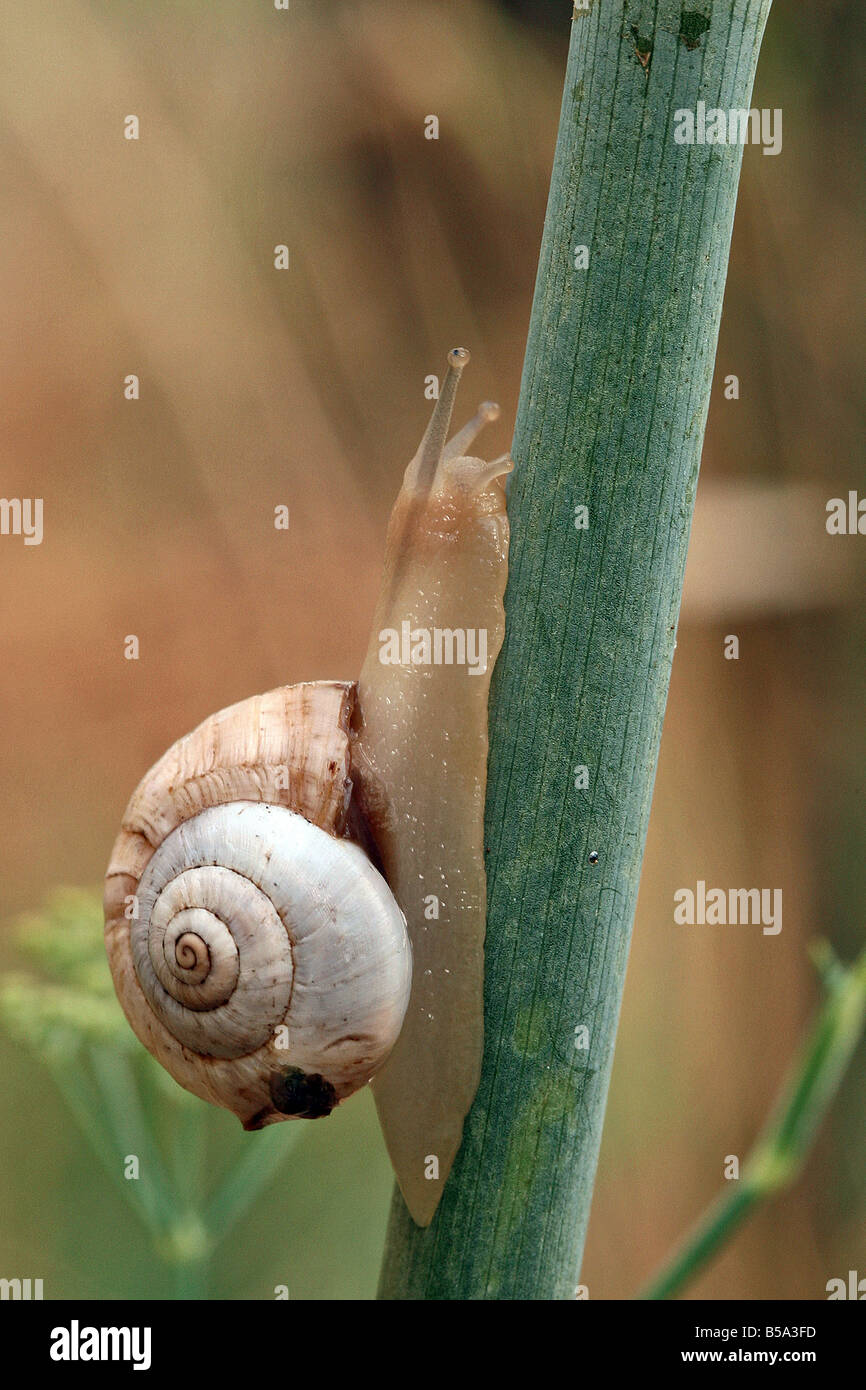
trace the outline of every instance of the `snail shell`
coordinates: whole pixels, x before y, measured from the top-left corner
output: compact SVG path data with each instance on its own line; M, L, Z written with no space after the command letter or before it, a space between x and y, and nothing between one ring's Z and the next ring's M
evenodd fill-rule
M411 953L402 912L368 853L369 846L352 804L349 731L357 692L353 682L321 682L281 688L221 710L175 744L144 778L130 800L108 869L105 896L107 950L117 991L128 1020L141 1041L185 1088L236 1113L248 1130L285 1118L321 1116L369 1081L388 1055L400 1031L411 988Z
M503 477L513 466L506 455L489 463L466 452L498 407L489 402L448 442L453 401L468 352L455 348L429 426L407 470L388 527L382 585L360 682L322 682L281 688L220 711L174 745L144 778L129 803L105 880L106 945L118 995L136 1035L183 1087L236 1113L249 1130L286 1118L322 1116L371 1079L383 1132L402 1193L416 1223L430 1223L462 1139L463 1123L479 1083L483 1041L483 951L486 905L483 841L489 681L503 638L509 533Z

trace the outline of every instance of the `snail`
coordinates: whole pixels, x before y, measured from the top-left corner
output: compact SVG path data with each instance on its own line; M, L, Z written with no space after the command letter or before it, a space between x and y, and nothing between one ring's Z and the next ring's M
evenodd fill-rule
M483 1039L483 946L486 906L483 836L489 678L503 639L508 526L502 478L513 466L507 455L488 463L466 452L498 407L486 401L468 424L446 443L457 385L470 354L455 348L423 440L407 469L388 526L383 577L367 653L358 679L312 682L278 688L221 710L176 743L144 777L129 801L104 882L106 947L116 992L137 1037L184 1088L237 1114L247 1131L290 1118L319 1118L371 1081L385 1142L405 1201L417 1224L429 1225L461 1140L464 1120L478 1087Z

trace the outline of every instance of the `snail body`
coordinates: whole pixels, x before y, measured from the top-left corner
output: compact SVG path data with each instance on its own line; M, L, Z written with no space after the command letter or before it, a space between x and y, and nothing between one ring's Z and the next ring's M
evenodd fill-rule
M432 1220L481 1072L485 890L482 835L487 746L486 704L490 675L502 638L508 531L501 477L511 463L467 458L464 450L497 408L485 404L449 446L445 444L456 385L469 354L457 349L418 454L409 466L389 525L383 583L361 679L285 686L219 711L173 745L142 780L129 802L107 871L105 889L106 946L117 994L136 1035L181 1085L200 1097L232 1110L249 1130L285 1119L321 1117L371 1080L389 1152L406 1202L419 1225Z
M418 1224L430 1222L461 1141L464 1120L479 1085L483 1047L483 945L487 913L483 836L488 741L487 710L490 676L504 636L504 598L509 536L502 476L513 466L508 456L489 462L465 454L477 434L499 411L487 402L449 445L445 443L453 397L467 355L454 352L431 425L407 471L388 526L382 587L359 684L360 732L352 754L360 779L361 803L374 835L388 881L406 915L414 958L412 995L400 1039L372 1086L385 1140L404 1198ZM391 661L396 633L409 660ZM434 660L412 660L429 646ZM436 662L437 632L442 661Z

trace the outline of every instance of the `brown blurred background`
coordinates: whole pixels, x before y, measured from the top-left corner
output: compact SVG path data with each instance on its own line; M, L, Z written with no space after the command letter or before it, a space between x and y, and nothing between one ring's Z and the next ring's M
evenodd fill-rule
M490 456L509 447L561 95L571 4L394 0L294 0L288 13L231 0L171 4L138 0L55 0L50 7L5 3L0 71L2 495L44 498L44 544L0 537L0 921L38 904L53 884L98 885L129 791L166 746L216 708L286 681L356 674L366 643L389 504L428 418L423 383L457 341L473 349L460 415L488 396L504 406L485 446ZM862 942L864 917L863 538L825 536L824 502L866 485L862 463L862 67L866 21L857 0L811 6L776 3L765 40L753 104L784 110L782 155L746 149L693 542L584 1278L594 1299L629 1296L721 1185L725 1154L746 1154L818 993L806 945L821 933L849 958ZM46 1276L46 1296L159 1296L144 1235L102 1179L39 1066L3 1039L0 1272ZM373 1293L391 1183L366 1096L313 1132L220 1263L217 1294L260 1298L284 1274L295 1296L352 1298ZM692 1291L693 1297L822 1298L827 1279L866 1265L864 1056L860 1053L799 1187L758 1215ZM674 928L673 891L701 877L709 884L783 887L784 929L776 938L750 928ZM723 660L723 637L740 636L740 661ZM126 115L140 117L140 140L122 138ZM276 244L290 247L290 269L273 269ZM277 504L290 506L289 532L272 525ZM140 376L140 400L123 398L127 374ZM127 634L139 636L140 660L123 659ZM728 373L740 377L740 400L723 398ZM439 116L439 141L423 138L426 115Z

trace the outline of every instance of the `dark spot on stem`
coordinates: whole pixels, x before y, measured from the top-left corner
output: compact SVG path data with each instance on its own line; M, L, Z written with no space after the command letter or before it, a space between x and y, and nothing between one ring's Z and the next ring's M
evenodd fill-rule
M652 39L648 37L641 36L636 25L631 25L631 32L637 58L645 71L648 71L651 59L653 46Z
M699 47L701 38L710 26L710 20L704 15L697 11L684 11L681 14L679 37L688 49L695 49Z

